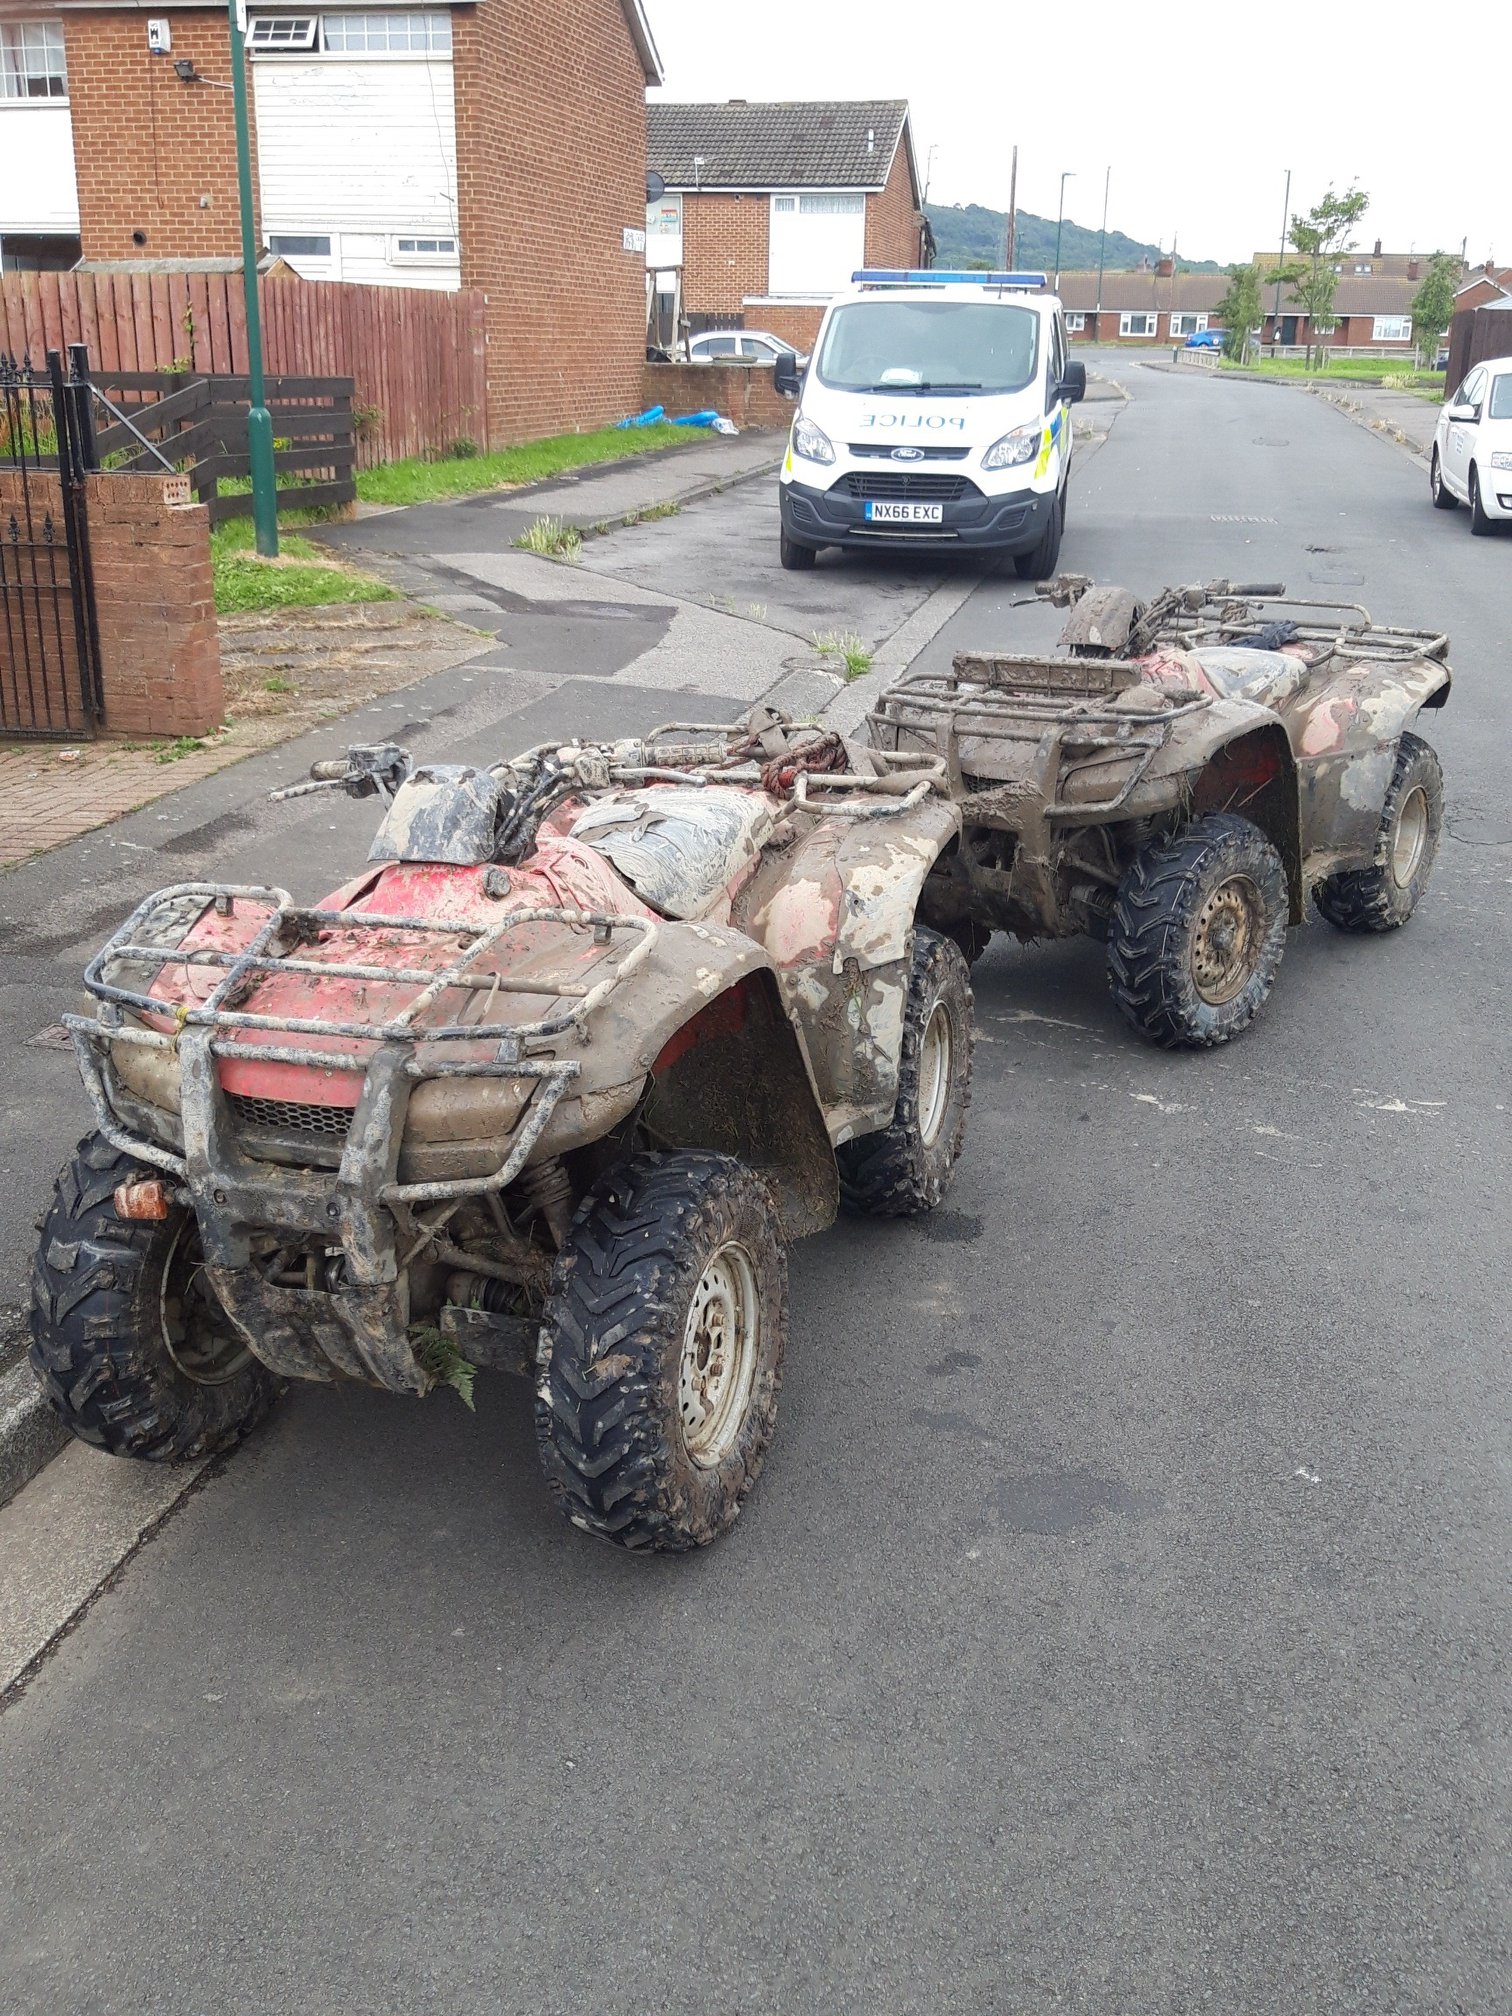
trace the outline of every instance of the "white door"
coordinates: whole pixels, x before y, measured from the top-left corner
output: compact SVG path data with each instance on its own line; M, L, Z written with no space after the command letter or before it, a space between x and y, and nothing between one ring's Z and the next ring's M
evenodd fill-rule
M1462 499L1468 494L1468 473L1477 427L1471 422L1448 421L1446 429L1442 474L1450 489ZM1478 367L1468 375L1451 402L1451 406L1479 406L1484 396L1486 373L1483 367Z
M865 196L859 192L810 192L773 195L770 224L768 293L779 296L829 296L847 284L853 272L865 263Z

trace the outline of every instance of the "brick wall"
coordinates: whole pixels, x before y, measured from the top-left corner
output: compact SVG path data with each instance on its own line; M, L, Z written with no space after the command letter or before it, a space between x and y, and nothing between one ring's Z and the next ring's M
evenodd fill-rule
M220 725L224 712L211 572L208 514L204 506L169 501L189 493L186 477L102 473L88 476L86 505L99 634L106 732L171 737L208 734Z
M689 313L740 314L745 296L766 294L769 277L770 196L762 193L716 194L688 192L683 195L684 307Z
M770 367L736 364L687 365L648 363L643 368L642 409L662 404L670 417L713 408L743 429L785 430L790 426L796 402L775 392Z
M640 396L646 317L644 253L623 250L622 229L645 227L645 77L619 0L560 0L549 9L520 0L480 0L453 13L459 219L463 283L487 296L490 439L497 443L598 426L635 409Z
M815 304L761 302L747 307L744 312L745 326L765 330L791 344L799 351L806 354L812 351L824 312L823 306Z
M884 190L866 198L865 265L872 267L916 267L919 263L921 213L917 204L906 144L898 145Z
M203 76L225 85L230 79L229 35L225 10L193 10L171 13L172 55L148 54L146 13L82 11L63 15L83 251L85 259L215 256L240 253L240 236L232 98L229 91L178 80L172 62L188 57Z

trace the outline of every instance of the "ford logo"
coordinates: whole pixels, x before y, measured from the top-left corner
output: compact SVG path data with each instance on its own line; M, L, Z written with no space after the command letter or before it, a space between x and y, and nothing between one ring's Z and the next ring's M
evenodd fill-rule
M896 447L891 451L891 459L906 461L916 461L924 458L924 451L916 446L905 445Z

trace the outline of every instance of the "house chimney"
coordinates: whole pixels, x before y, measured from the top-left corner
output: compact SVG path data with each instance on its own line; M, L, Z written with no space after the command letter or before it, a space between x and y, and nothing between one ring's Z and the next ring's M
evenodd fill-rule
M1374 244L1373 257L1382 257L1383 244L1382 240L1378 238Z
M1157 277L1171 277L1174 272L1174 262L1170 256L1162 256L1155 269Z
M1416 259L1409 259L1407 266L1407 278L1411 281L1417 281L1420 276L1420 262Z
M727 102L731 105L736 105L745 106L749 101L745 98L730 98Z

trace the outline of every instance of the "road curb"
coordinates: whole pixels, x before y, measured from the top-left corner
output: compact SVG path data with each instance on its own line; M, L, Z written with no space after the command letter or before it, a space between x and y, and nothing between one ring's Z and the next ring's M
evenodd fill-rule
M781 469L782 457L780 453L773 460L756 467L709 480L673 498L655 499L621 513L580 522L575 518L567 518L585 537L605 536L605 532L629 527L641 522L650 514L671 515L665 508L670 504L678 510L747 483L769 477Z
M0 1506L9 1501L64 1447L68 1435L52 1412L29 1365L23 1362L0 1374Z

